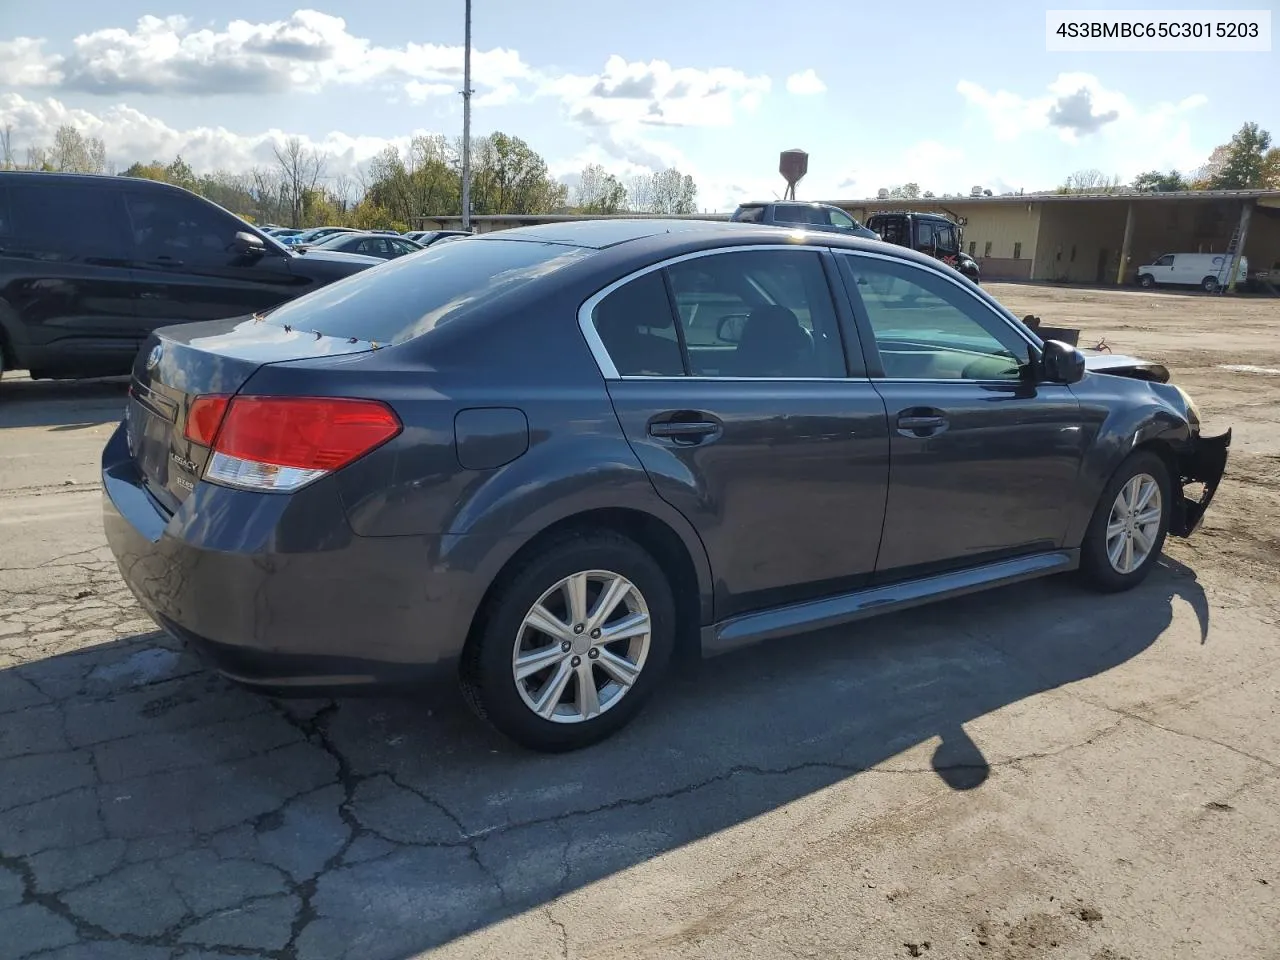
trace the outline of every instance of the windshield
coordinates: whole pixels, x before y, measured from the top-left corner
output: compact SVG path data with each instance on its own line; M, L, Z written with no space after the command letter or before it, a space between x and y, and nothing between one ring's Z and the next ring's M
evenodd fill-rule
M592 254L592 250L560 244L526 241L488 239L435 245L413 255L394 259L373 270L363 271L280 306L266 316L267 323L330 336L353 338L389 345L413 339L440 325L476 312L530 282L549 275Z

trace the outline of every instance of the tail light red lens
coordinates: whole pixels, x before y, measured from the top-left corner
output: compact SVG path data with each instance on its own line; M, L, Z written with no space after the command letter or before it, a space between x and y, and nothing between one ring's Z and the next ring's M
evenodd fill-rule
M213 454L205 473L210 480L248 489L283 492L291 491L356 460L397 435L402 427L397 415L386 404L372 400L341 398L237 396L233 398L199 397L188 415L188 435L209 436ZM223 402L224 415L215 416L217 399ZM194 428L191 421L197 412L203 417Z
M188 411L184 432L187 439L202 446L212 447L219 427L225 414L230 398L223 395L206 395L197 397L192 403Z
M333 471L353 461L395 436L402 429L399 420L390 408L378 401L338 398L235 397L232 401L216 441L215 451L233 458L307 470Z

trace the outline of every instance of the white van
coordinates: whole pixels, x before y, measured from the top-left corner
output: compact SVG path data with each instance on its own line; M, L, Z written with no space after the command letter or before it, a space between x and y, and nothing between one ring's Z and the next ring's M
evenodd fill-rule
M1160 284L1198 286L1208 292L1215 292L1220 285L1225 287L1229 282L1230 265L1228 254L1175 253L1162 256L1153 263L1137 267L1137 280L1140 285L1147 288ZM1240 256L1236 278L1238 284L1243 284L1247 278L1248 266L1247 257Z

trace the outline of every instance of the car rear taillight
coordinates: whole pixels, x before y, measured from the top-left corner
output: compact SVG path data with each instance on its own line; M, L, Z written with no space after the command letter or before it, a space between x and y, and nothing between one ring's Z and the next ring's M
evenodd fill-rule
M205 447L212 447L219 427L224 417L230 398L224 395L206 395L197 397L192 403L188 411L184 432L186 439Z
M201 434L211 437L213 453L205 472L206 479L237 488L274 492L290 492L350 463L399 434L402 426L398 418L386 404L371 400L337 398L237 396L227 404L221 422L206 434L202 423ZM193 414L201 400L202 396L192 407Z

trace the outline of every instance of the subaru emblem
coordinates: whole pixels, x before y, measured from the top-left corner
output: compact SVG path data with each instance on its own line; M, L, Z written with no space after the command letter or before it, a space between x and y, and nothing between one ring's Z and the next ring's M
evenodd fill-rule
M154 369L159 363L162 357L163 351L163 346L158 344L151 349L148 355L146 363L146 368L150 370Z

